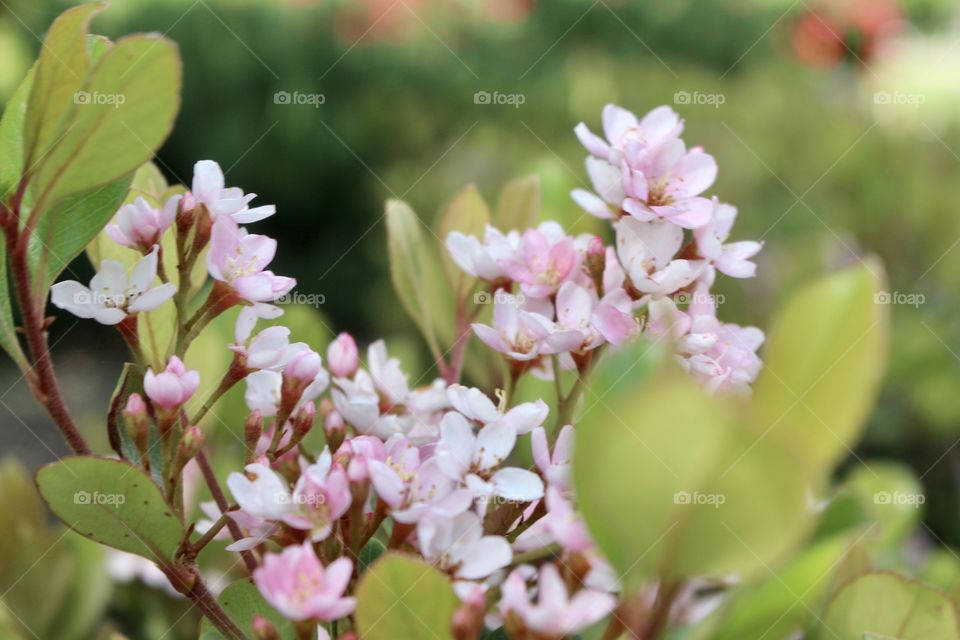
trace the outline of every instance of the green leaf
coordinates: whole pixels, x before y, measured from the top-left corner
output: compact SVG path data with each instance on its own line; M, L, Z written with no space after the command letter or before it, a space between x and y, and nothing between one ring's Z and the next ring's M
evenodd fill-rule
M371 538L360 552L358 560L358 573L363 574L369 566L375 563L386 551L385 545L379 539Z
M954 603L941 592L892 573L875 572L856 578L840 589L825 611L819 637L824 640L828 638L839 640L960 640L960 624Z
M536 218L540 205L540 181L537 175L512 180L505 185L501 191L494 220L495 226L505 232L515 229L523 230L532 226Z
M858 439L879 390L885 367L888 338L889 306L875 302L882 289L881 266L872 261L866 264L850 267L811 284L792 296L774 320L764 355L764 369L755 386L755 426L765 437L780 439L813 469L822 471L831 467L844 456Z
M29 256L35 279L34 289L45 293L58 276L85 248L110 220L128 192L131 178L126 176L81 194L69 196L56 203L53 209L40 218L35 233L31 235Z
M219 596L218 600L224 610L238 627L249 637L254 637L252 625L254 617L258 615L270 622L283 640L291 639L296 637L293 623L286 619L268 604L254 584L249 580L239 580L227 586ZM201 623L199 636L205 640L212 640L222 638L220 634L208 619L204 618Z
M766 571L766 566L780 559L800 541L812 524L805 494L809 481L790 453L772 439L759 439L731 417L729 407L708 396L683 373L670 368L660 371L641 386L623 389L593 403L588 395L587 408L576 430L576 456L573 462L574 483L585 520L602 551L626 581L628 589L656 576L671 582L693 575L721 576Z
M54 21L44 40L40 55L35 67L35 74L24 124L23 143L25 166L32 170L35 163L41 161L49 148L57 143L65 128L65 122L75 103L77 92L83 85L87 77L90 65L87 49L88 25L93 16L104 8L104 3L95 2L80 5L64 12Z
M454 292L455 299L459 301L473 290L477 278L464 273L453 261L445 244L447 237L454 231L483 238L484 230L490 222L490 215L488 207L479 191L471 184L458 193L443 211L439 219L439 250L441 254L443 265Z
M35 72L32 67L7 103L0 124L0 198L4 197L17 186L23 173L24 164L23 155L23 137L24 121Z
M70 123L64 135L44 160L36 178L35 193L38 206L48 206L64 196L84 192L129 174L152 157L169 133L179 106L181 75L179 55L174 43L155 35L136 35L122 39L106 52L92 70L69 115Z
M451 307L449 303L449 289L444 281L432 243L427 243L420 228L422 223L407 204L398 200L389 200L386 205L386 220L388 235L388 246L392 281L399 300L420 330L434 354L439 355L441 351L438 339L451 340L453 331L450 319L439 315L446 314Z
M832 576L854 541L851 536L836 536L810 548L784 568L777 570L777 575L755 585L749 585L737 590L731 599L717 615L722 620L714 634L710 635L711 640L742 640L746 638L787 638L794 629L804 627L809 620L815 619L832 584Z
M452 616L458 606L458 600L447 578L435 568L418 559L397 553L388 553L373 565L362 577L356 592L358 600L356 612L357 629L363 640L388 640L426 638L448 640L452 639L451 626Z
M37 472L37 483L42 496L55 514L68 526L84 536L111 547L136 554L162 564L172 560L184 533L183 525L166 501L157 485L141 471L124 461L91 457L67 457L43 467Z
M871 460L854 468L844 482L842 491L851 494L877 525L872 537L878 546L892 548L906 541L920 523L926 498L923 492L923 486L912 469L905 465L889 462Z

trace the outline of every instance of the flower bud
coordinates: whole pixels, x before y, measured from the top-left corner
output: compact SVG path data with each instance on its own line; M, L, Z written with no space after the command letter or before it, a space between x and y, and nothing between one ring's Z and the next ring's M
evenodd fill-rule
M294 442L299 442L309 432L312 427L316 417L316 407L313 401L307 401L293 417L291 421L293 430L292 437Z
M155 373L149 367L143 381L144 390L152 402L160 408L168 410L177 408L187 401L196 390L199 384L199 375L197 371L186 369L182 361L177 356L172 356L169 361L167 367L159 373Z
M350 334L344 332L338 335L336 339L329 345L327 354L328 366L333 375L337 377L351 377L356 372L359 362L358 348L354 339Z
M280 637L277 631L269 621L259 615L255 615L252 624L253 633L255 640L280 640Z
M322 360L320 355L309 349L305 349L292 356L285 366L283 372L286 378L295 380L303 385L310 384L322 370Z
M134 393L129 396L125 407L122 412L125 429L141 456L145 456L148 448L149 418L146 405L139 393Z
M600 237L595 235L589 242L585 259L585 267L593 282L596 288L598 295L603 295L603 276L606 264L606 250Z

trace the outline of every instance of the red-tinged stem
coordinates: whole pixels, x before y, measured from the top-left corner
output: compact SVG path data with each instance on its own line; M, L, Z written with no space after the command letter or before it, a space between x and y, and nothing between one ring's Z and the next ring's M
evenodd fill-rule
M28 262L28 235L19 231L19 209L20 191L9 209L3 214L4 232L14 285L15 296L22 315L23 327L33 364L32 372L26 372L34 396L51 417L74 452L79 455L90 455L92 451L81 434L66 406L55 375L48 344L48 335L42 305L34 300L30 288L30 272Z
M206 586L199 573L195 564L191 563L186 565L175 567L167 567L165 572L173 585L178 591L192 601L200 611L218 630L228 640L247 640L246 635L239 629Z
M204 451L202 449L196 454L196 459L214 500L222 514L226 514L229 509L229 504ZM248 549L240 552L248 571L252 573L257 567L257 561ZM233 519L228 519L227 526L235 540L243 539L243 532Z

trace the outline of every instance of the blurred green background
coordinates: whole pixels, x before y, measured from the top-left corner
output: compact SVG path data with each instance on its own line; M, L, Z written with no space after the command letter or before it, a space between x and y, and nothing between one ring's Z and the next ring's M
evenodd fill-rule
M686 139L716 156L721 172L712 192L740 209L735 238L764 240L757 279L719 282L724 319L765 327L771 311L795 284L870 253L880 255L888 270L894 322L889 380L857 457L899 461L912 468L927 494L920 539L960 547L960 445L960 325L956 301L960 288L960 16L950 0L792 2L788 0L658 0L644 3L607 0L263 0L155 0L115 3L94 21L94 30L114 38L133 31L158 31L179 43L184 63L183 105L173 134L158 159L170 182L189 182L194 160L216 159L227 172L227 183L260 194L257 202L277 204L279 214L255 228L281 240L275 271L298 278L298 292L324 296L319 314L300 314L298 322L320 340L347 329L366 342L386 335L415 378L426 358L414 328L396 302L387 273L383 203L389 197L405 198L428 221L465 183L475 183L490 200L511 177L536 173L544 186L543 218L559 218L574 231L601 230L567 196L586 180L582 150L571 130L581 119L598 131L601 107L613 101L639 113L669 103L687 120ZM54 348L70 403L95 431L123 357L120 341L97 325L62 316L54 328ZM66 451L11 368L0 375L1 448L31 468ZM0 101L8 97L39 49L39 37L68 2L4 0L0 9ZM114 596L111 615L131 637L152 637L144 622L130 622ZM523 104L477 104L476 92L519 95ZM305 104L284 104L276 93L312 96ZM71 268L84 281L92 271L83 258Z

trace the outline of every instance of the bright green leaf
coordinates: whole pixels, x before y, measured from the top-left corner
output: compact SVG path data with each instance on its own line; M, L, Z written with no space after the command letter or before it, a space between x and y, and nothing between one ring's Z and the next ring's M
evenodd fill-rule
M252 623L255 616L260 616L267 620L278 632L282 640L287 640L296 637L293 625L268 604L256 587L250 580L239 580L227 586L219 596L218 600L224 610L235 624L249 637L253 637ZM222 638L220 634L207 618L203 618L200 628L200 637L204 640L212 640Z
M729 601L717 615L721 620L710 640L742 640L746 638L786 638L795 630L802 627L817 615L824 599L832 584L832 578L838 565L851 547L851 536L836 536L807 550L783 569L778 569L777 574L756 585L749 585L737 590Z
M515 229L523 230L533 225L540 206L540 179L536 175L513 180L505 185L501 191L494 220L495 226L505 232Z
M881 546L893 547L905 541L920 523L926 498L923 492L923 487L916 475L908 466L895 463L871 460L854 468L845 480L842 489L854 497L877 525L872 538Z
M391 275L394 288L401 303L421 331L433 353L439 355L441 351L438 340L450 340L453 332L450 320L442 315L450 313L449 289L443 279L433 244L426 242L421 229L421 222L407 204L398 200L389 200L386 205L386 217Z
M156 35L136 35L122 39L103 55L92 71L69 115L70 123L66 132L42 163L35 188L36 202L45 207L64 196L83 192L115 180L131 172L151 158L170 132L179 104L181 74L179 55L173 43Z
M158 486L140 470L123 461L91 457L67 457L43 467L37 472L37 483L42 496L55 514L68 526L84 536L111 547L130 552L160 563L171 562L184 532L182 523L165 500Z
M125 176L105 185L80 194L69 196L56 203L52 210L41 217L35 232L30 239L30 262L35 275L35 288L44 293L58 276L85 248L113 216L129 190L130 176Z
M664 369L644 384L593 401L588 393L584 415L577 427L573 477L583 515L599 546L630 587L656 576L672 581L694 575L743 575L766 570L766 565L779 560L801 540L811 524L805 493L809 482L791 454L773 440L758 438L731 418L729 408L709 397L681 372Z
M894 573L869 573L853 580L839 590L828 606L823 616L819 638L841 640L960 640L960 623L954 603L940 591L922 585Z
M774 320L763 357L764 369L755 386L756 428L767 437L780 439L815 470L823 471L833 466L858 439L879 389L885 367L888 337L888 305L878 303L882 280L880 265L872 261L866 264L850 267L811 284L792 296Z
M389 553L376 562L364 575L356 591L358 600L356 618L359 635L366 640L418 640L424 638L440 640L450 640L452 616L458 606L458 600L447 578L436 569L420 560L397 553Z
M4 197L16 187L23 173L24 162L23 157L23 138L24 120L34 77L34 70L32 67L7 103L0 124L0 198Z
M88 26L93 16L104 8L104 3L94 2L77 6L62 13L53 23L44 40L40 55L35 67L35 74L24 124L23 146L26 165L32 169L34 164L43 160L48 149L59 142L70 114L88 74L90 63L87 50Z
M359 554L358 563L358 573L363 574L369 566L375 563L386 551L385 545L379 539L373 538L368 541Z

